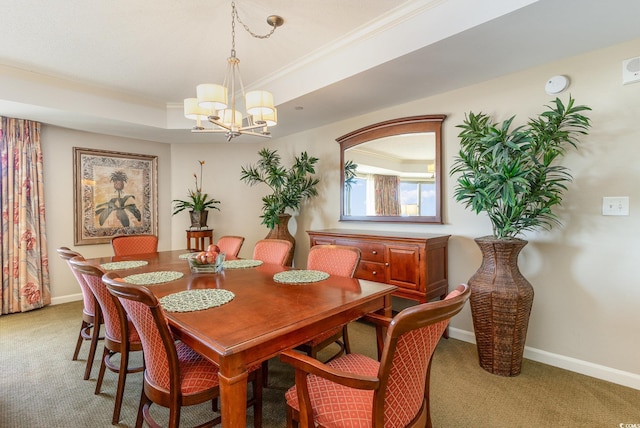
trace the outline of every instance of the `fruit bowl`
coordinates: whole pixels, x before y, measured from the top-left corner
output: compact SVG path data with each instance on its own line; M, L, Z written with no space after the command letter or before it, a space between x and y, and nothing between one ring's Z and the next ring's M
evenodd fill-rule
M197 255L192 256L187 259L192 273L216 273L221 271L223 267L223 263L225 259L225 253L219 253L215 259L211 262L201 260Z

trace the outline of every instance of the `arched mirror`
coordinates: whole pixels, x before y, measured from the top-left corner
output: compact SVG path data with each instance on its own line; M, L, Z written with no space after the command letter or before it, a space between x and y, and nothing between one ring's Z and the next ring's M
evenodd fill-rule
M336 139L341 148L341 221L351 221L408 222L417 223L441 223L441 130L445 115L423 115L396 119L378 123L359 129Z

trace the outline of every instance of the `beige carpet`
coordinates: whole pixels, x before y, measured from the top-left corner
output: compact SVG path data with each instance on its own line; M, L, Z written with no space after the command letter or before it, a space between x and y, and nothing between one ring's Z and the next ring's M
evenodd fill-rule
M505 378L492 375L479 368L474 345L451 339L440 341L434 360L431 383L431 405L434 427L512 428L517 427L568 427L593 428L618 427L622 424L640 424L640 391L612 384L531 361L525 360L521 376ZM90 380L82 380L88 346L84 344L78 361L70 361L80 323L81 301L21 314L0 316L0 428L41 427L110 427L116 374L106 372L101 395L93 395L99 363L96 359ZM293 383L293 374L289 367L274 359L270 364L270 388L265 390L264 428L283 427L285 423L284 390ZM141 373L128 376L120 427L134 426L141 384ZM354 351L372 355L375 350L374 330L366 324L356 323L350 326L350 336ZM183 411L182 426L194 426L210 414L210 406L206 404ZM156 415L162 420L166 412L154 405ZM250 410L247 426L252 426Z

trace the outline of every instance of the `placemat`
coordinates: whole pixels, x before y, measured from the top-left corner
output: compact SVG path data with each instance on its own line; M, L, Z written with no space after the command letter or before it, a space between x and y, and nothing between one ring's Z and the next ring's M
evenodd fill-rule
M236 295L230 291L222 289L194 289L192 290L187 290L168 295L163 297L159 300L164 310L170 312L189 312L202 310L223 305L231 301Z
M179 257L178 255L179 259L187 259L194 255L195 254L199 253L197 252L191 252L189 253L180 254Z
M273 277L274 281L281 283L293 284L317 282L325 279L329 277L329 274L325 272L313 270L290 270L277 273Z
M147 265L149 263L146 261L120 261L118 262L111 262L102 264L99 266L106 270L119 270L130 269L139 267Z
M224 269L236 269L249 268L259 266L264 263L260 260L246 260L232 260L224 261L223 266Z
M176 280L182 277L184 273L173 271L159 271L157 272L152 272L137 274L130 275L123 278L125 282L136 285L150 285L168 282Z

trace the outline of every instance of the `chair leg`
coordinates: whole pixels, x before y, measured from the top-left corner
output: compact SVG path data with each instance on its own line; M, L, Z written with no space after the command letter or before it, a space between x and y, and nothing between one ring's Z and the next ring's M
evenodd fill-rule
M87 362L84 375L84 380L88 380L91 372L97 348L98 342L100 339L100 334L101 324L100 319L101 315L98 311L94 317L93 331L91 338L90 346L87 358Z
M179 427L181 411L181 407L179 403L178 404L178 405L174 407L175 406L171 406L169 412L169 417L168 428L177 428Z
M147 397L144 391L144 385L143 385L139 404L137 417L136 420L135 428L142 428L144 417L143 419L143 414L145 405L150 403L150 401Z
M100 392L103 379L106 367L106 359L110 357L111 353L111 351L105 346L102 358L101 359L101 364L96 384L96 388L95 389L94 394L98 395Z
M120 419L120 415L123 398L124 391L128 369L129 352L127 344L123 344L121 351L120 364L118 375L118 381L113 412L112 423L114 425L118 423Z
M286 423L286 427L289 428L298 428L298 422L294 415L295 410L292 407L288 405L286 407L286 419L287 419Z
M351 352L349 340L348 335L348 325L345 324L343 327L343 339L344 349L346 354L350 354Z
M72 359L72 361L77 361L78 355L82 344L85 339L83 333L85 330L91 328L91 325L84 320L82 320L82 322L77 341L74 353Z

